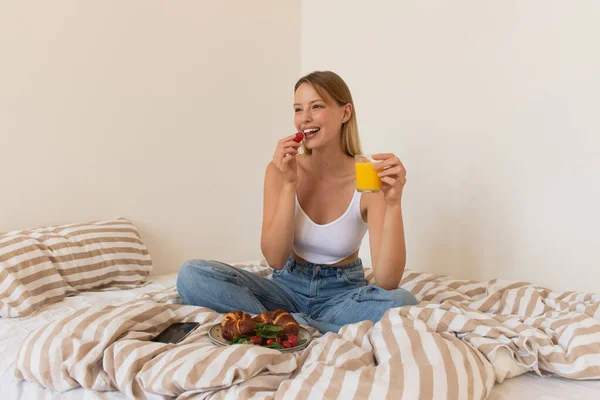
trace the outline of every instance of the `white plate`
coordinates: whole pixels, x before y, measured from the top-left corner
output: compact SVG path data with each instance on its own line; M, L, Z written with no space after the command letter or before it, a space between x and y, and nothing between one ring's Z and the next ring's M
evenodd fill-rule
M221 328L221 324L219 323L211 327L208 333L209 338L213 344L220 346L228 346L233 343L224 339L222 335ZM309 331L304 328L300 326L298 336L299 341L304 339L307 341L302 344L294 347L282 349L277 349L283 353L294 352L306 348L312 339Z

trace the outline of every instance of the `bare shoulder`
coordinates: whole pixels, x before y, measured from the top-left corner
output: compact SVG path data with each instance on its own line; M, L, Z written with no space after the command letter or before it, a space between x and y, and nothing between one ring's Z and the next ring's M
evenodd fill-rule
M277 167L273 161L270 161L267 166L266 168L265 175L265 186L269 186L278 185L280 184L282 179L279 171Z
M266 174L271 174L277 171L277 168L274 162L274 161L271 160L267 165L266 170Z

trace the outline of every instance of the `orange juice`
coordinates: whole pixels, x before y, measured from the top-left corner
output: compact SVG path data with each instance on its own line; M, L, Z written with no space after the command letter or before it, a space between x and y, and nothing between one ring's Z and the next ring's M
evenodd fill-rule
M374 163L370 162L355 162L356 178L356 187L359 192L375 192L381 190L381 181L377 174L378 174L378 171L373 169Z

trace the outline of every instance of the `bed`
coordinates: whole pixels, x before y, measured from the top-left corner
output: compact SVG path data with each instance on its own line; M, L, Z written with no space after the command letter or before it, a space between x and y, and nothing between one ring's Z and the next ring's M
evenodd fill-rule
M59 399L63 400L78 399L127 399L125 395L117 391L104 393L80 388L62 393L47 389L35 383L16 379L14 373L17 351L22 341L28 333L50 322L61 318L77 310L94 305L117 304L131 300L143 294L162 290L173 285L177 274L169 274L149 277L149 284L141 287L127 290L100 292L86 292L76 296L68 297L58 303L48 305L36 315L20 318L0 318L0 399L5 400Z
M184 391L182 398L377 398L387 395L391 398L399 398L399 392L393 390L393 384L383 376L352 375L358 370L343 363L365 362L364 355L370 351L375 352L378 339L373 324L355 326L338 335L316 336L309 348L294 358L272 363L282 365L281 370L260 373L237 380L235 385L217 385L210 390ZM15 370L18 366L17 354L26 336L53 321L60 320L78 310L84 310L91 307L116 306L138 300L177 303L174 285L176 274L150 277L148 285L132 289L103 292L87 292L65 298L61 302L48 305L34 315L29 317L0 319L0 399L121 399L137 397L116 391L101 391L79 388L61 392L45 388L40 384L15 378ZM520 363L508 365L497 356L493 368L502 371L483 373L481 382L472 384L478 388L467 390L471 395L478 390L488 399L570 399L595 399L600 397L600 382L593 380L586 381L549 377L543 378L534 372L524 373L538 368L532 364L527 367L527 355L521 354ZM436 275L424 274L408 271L401 285L416 293L421 300L434 302L450 298L451 294L436 287L435 282L444 282L444 287L452 287L464 293L479 293L481 285L472 281L459 281ZM244 262L236 265L265 276L269 273L268 267L260 266L258 262ZM332 388L328 383L336 380L336 367L347 366L343 387ZM443 366L430 356L428 370L434 377ZM413 390L400 390L405 398L423 398L422 385L419 394ZM499 281L486 282L484 298L493 297L492 289ZM436 377L428 394L432 398L443 398L435 388L438 384ZM406 337L407 342L414 341L413 333L396 328L395 332ZM351 341L357 344L354 350L346 352L347 360L342 360L342 348L348 348ZM404 371L406 385L413 379L419 382L419 377ZM204 342L203 346L212 346L203 332L204 337L196 337L195 343ZM413 345L412 350L414 358L404 360L408 366L412 362L420 362ZM375 362L383 366L386 354L378 354ZM497 311L511 303L515 309L514 302L498 302ZM424 346L431 344L428 337L420 336ZM164 398L160 394L143 394L149 398ZM366 340L365 330L375 331L370 339ZM368 382L372 383L366 392L360 382ZM415 318L413 322L425 322L422 317L425 309L420 309L421 320ZM488 345L475 342L475 338L471 338L473 347ZM507 300L514 295L505 293L500 297ZM526 286L520 286L522 296L526 294ZM531 309L532 299L524 299ZM595 304L591 296L586 304ZM300 361L292 366L286 364L296 360ZM421 364L419 372L428 371ZM362 339L356 339L362 329ZM505 380L494 385L494 380ZM387 370L387 374L392 374L394 370ZM395 323L392 318L386 323ZM511 286L505 282L503 288ZM386 387L382 392L379 386Z
M150 277L153 261L133 222L122 219L36 228L0 234L0 399L132 398L137 399L297 399L395 398L414 399L595 398L600 377L600 296L592 293L556 292L526 282L457 280L453 277L406 270L399 285L420 300L417 305L390 309L377 323L367 320L342 327L339 332L323 334L307 326L312 339L302 351L290 353L253 345L216 346L207 338L210 328L220 323L222 315L210 309L182 304L174 284L176 274ZM167 344L150 340L174 322L196 322L200 326L178 344ZM273 270L260 260L232 264L253 274L269 278ZM365 266L365 277L374 284L373 270Z

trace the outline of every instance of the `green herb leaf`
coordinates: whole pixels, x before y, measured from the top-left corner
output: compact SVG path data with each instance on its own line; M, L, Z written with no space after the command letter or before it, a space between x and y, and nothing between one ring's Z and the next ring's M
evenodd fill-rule
M270 325L266 325L262 328L265 330L269 332L276 332L274 333L284 332L284 329L278 326Z
M248 343L249 336L234 336L232 342L232 344L245 344L247 341Z
M279 334L280 334L284 332L283 328L277 326L271 325L264 325L262 326L256 330L256 335L261 337L264 338L274 338Z
M267 333L279 333L283 332L283 328L277 326L269 325L265 325L256 330L266 334Z
M267 348L278 349L283 349L286 348L279 343L277 342L272 342L272 343L266 346Z
M260 336L261 338L270 339L268 338L274 339L278 336L277 335L276 333L266 333L262 332L258 333L257 331L257 336Z

